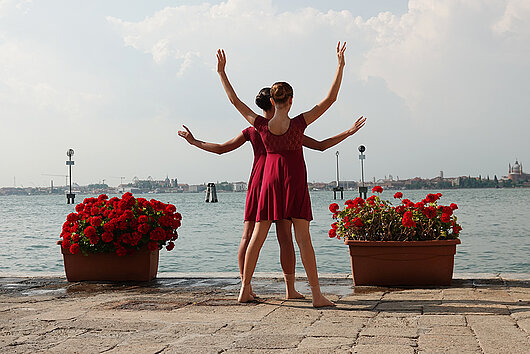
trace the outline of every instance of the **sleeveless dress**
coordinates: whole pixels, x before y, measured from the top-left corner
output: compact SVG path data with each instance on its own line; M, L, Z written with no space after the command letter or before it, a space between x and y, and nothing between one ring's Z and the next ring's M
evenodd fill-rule
M267 154L259 133L255 129L254 127L250 127L242 131L246 141L250 141L254 152L254 160L248 184L245 209L245 221L256 221L258 203L261 186L264 167Z
M294 218L312 220L311 204L307 184L307 173L302 148L304 132L307 126L304 118L301 114L290 120L289 129L283 135L273 135L268 128L268 120L257 115L254 125L259 134L267 152L259 197L256 221L289 219Z

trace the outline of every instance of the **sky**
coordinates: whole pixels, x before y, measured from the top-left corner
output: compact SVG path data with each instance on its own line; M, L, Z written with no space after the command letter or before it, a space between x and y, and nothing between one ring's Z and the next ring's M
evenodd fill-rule
M259 114L253 100L258 90L277 81L287 81L294 87L293 117L312 108L329 90L337 65L335 49L338 41L347 41L345 74L337 101L324 115L306 129L306 135L321 140L348 129L361 114L368 118L364 129L326 152L304 150L309 182L335 180L336 151L339 151L340 180L360 180L359 144L366 145L365 179L429 177L444 176L504 176L516 159L530 170L530 1L522 0L301 1L259 0L189 1L154 1L0 0L0 186L32 187L64 184L66 149L74 149L73 181L82 185L104 182L112 186L135 178L172 179L191 184L226 181L247 181L252 163L252 150L249 142L237 150L220 156L199 150L176 135L185 123L199 140L224 143L249 126L227 99L216 71L216 49L223 48L227 55L226 72L240 98Z

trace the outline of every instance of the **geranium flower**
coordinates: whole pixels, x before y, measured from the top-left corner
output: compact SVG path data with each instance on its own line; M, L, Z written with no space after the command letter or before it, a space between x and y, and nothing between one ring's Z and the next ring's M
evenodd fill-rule
M131 193L125 193L122 198L113 197L109 201L108 196L103 194L96 198L87 198L75 207L76 212L67 216L67 220L63 225L61 235L63 248L68 250L75 244L74 248L85 253L105 253L112 252L123 256L132 253L141 248L146 247L152 250L158 250L165 246L169 250L175 248L168 243L178 238L177 229L181 224L182 215L176 212L175 206L154 200L148 201L142 198L135 199Z
M333 203L329 205L329 208L330 212L334 213L335 214L339 209L339 205L337 203Z

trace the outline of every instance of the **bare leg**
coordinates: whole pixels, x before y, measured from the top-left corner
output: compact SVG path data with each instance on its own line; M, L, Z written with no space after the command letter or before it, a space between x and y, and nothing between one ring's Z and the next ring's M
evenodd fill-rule
M284 275L286 287L286 299L293 299L304 298L304 296L295 290L295 274L296 260L291 230L291 221L285 219L276 221L276 231L280 249L280 261Z
M316 260L313 247L311 241L309 230L309 221L302 219L293 219L293 223L295 232L295 238L300 250L303 265L305 269L308 280L312 293L312 302L314 307L335 306L334 303L325 298L321 293L319 284Z
M238 301L241 302L248 302L253 300L254 298L251 294L250 282L256 266L261 248L266 238L272 222L268 220L264 221L256 222L252 236L246 252L243 276L243 280Z
M244 227L243 234L240 243L238 253L238 262L242 281L243 279L245 256L252 234L253 230L254 230L255 222L251 221L244 221ZM256 295L250 287L251 296L256 296Z

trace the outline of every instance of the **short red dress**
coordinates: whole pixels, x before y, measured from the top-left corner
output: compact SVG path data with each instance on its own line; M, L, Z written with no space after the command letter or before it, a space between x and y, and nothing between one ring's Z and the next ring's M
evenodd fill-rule
M254 153L254 159L250 177L249 179L246 199L245 212L245 221L256 221L258 203L262 180L263 173L266 157L266 151L259 133L255 129L254 127L250 127L242 131L242 132L246 140L251 142Z
M259 196L257 215L256 221L289 219L294 218L312 220L311 204L307 184L307 174L302 147L304 132L307 126L304 118L301 114L290 120L289 129L283 135L273 135L268 128L268 120L257 115L254 125L259 134L267 152Z

